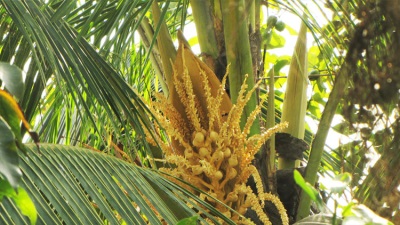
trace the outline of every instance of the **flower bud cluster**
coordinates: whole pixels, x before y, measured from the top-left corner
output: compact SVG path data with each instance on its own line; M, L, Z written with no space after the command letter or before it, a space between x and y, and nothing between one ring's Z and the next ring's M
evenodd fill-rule
M240 123L242 112L255 88L248 90L246 85L242 86L236 105L223 101L224 88L225 77L219 91L213 92L209 84L209 71L201 68L200 63L196 61L199 72L195 75L201 77L202 82L192 82L191 68L185 68L182 74L174 73L174 85L170 88L176 91L174 95L176 99L168 99L158 96L158 102L152 102L151 110L161 127L165 129L171 141L170 146L157 135L158 142L163 142L161 146L166 156L166 160L175 166L166 170L173 175L178 176L202 190L206 194L200 194L201 198L212 204L223 213L238 223L247 223L244 219L235 213L231 213L224 205L217 203L216 199L243 214L249 207L254 209L261 220L266 224L270 224L268 217L262 210L264 200L273 200L280 212L284 222L287 217L284 208L279 207L280 200L271 194L263 193L261 179L256 169L251 163L255 154L266 140L273 134L283 129L286 125L278 125L262 134L249 137L250 128L261 107L256 107L256 112L252 113L245 126L241 128ZM246 184L248 178L253 175L257 185L259 194L257 197ZM182 63L189 61L186 55ZM199 85L201 92L195 92L199 89Z

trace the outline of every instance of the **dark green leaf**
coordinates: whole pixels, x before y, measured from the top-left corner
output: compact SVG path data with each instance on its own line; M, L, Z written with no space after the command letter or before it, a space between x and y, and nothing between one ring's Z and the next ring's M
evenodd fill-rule
M53 15L51 19L54 21L56 21L60 19L64 16L68 14L76 5L77 2L73 1L64 1L60 7L58 7L58 9Z
M22 176L22 173L19 167L19 159L17 151L17 148L14 135L7 123L6 123L2 117L0 117L0 156L1 154L0 161L0 172L10 183L13 188L17 188L20 180Z
M23 79L23 75L22 70L15 66L8 63L0 62L0 79L4 84L6 89L13 95L17 98L20 99L23 97L25 85Z

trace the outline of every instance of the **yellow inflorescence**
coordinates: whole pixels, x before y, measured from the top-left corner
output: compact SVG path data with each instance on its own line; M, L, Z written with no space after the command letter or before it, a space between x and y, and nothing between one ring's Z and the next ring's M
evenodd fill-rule
M236 105L232 105L224 90L225 77L222 84L214 78L214 74L186 47L181 44L174 66L174 81L169 86L171 95L169 99L158 95L156 101L151 103L151 110L160 124L166 131L170 138L171 144L165 144L160 145L164 150L167 162L175 165L174 169L168 168L168 173L180 177L239 212L243 213L249 208L253 209L265 224L270 224L268 217L263 210L263 204L265 200L273 202L279 210L284 225L288 223L286 212L277 196L267 193L263 193L262 181L255 167L251 164L255 154L266 140L273 134L283 129L287 124L280 124L259 135L248 137L251 125L260 111L260 107L256 108L242 130L240 124L242 112L252 93L255 89L248 91L245 82L240 92ZM238 223L252 223L243 217L229 211L225 206L218 204L211 198L201 194L201 197L211 203L223 213ZM246 184L250 175L254 177L259 195L257 197ZM162 138L156 137L158 142Z

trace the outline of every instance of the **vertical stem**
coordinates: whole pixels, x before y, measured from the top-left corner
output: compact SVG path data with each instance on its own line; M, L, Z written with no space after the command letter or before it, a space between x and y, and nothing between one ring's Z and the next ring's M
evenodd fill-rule
M248 75L247 84L249 88L254 87L254 77L252 69L252 59L250 47L245 5L243 0L221 0L221 6L224 30L227 61L230 66L229 76L230 92L231 98L233 103L236 103L239 91L246 75ZM244 109L242 117L241 126L243 127L246 122L246 120L255 108L257 104L256 94L254 93ZM253 124L250 131L250 135L253 134L260 133L260 126L258 118Z
M260 30L260 23L261 15L260 17L261 7L261 0L255 0L255 4L254 2L255 8L255 30Z
M197 35L201 51L203 53L215 59L218 57L218 50L217 41L215 35L213 17L211 9L210 1L205 0L205 1L194 0L190 0L193 16L197 32Z
M254 32L256 28L256 15L255 0L251 0L246 4L250 4L249 7L249 13L248 11L249 17L249 24L251 28L251 31Z
M307 28L304 22L302 23L299 34L291 61L288 77L282 112L282 122L288 122L288 128L284 131L297 138L302 139L304 138L305 115L307 102L306 99L306 94L308 82L308 77L306 76L307 70L307 51L306 40ZM295 160L279 157L278 169L285 169L294 168L296 164Z
M310 155L306 169L305 180L314 186L317 178L317 174L320 164L325 144L326 139L330 128L331 123L336 111L337 106L344 93L345 88L347 84L348 74L351 70L349 63L345 63L337 76L331 93L327 102L321 118L315 138L312 143ZM297 217L296 221L308 216L310 212L311 199L307 194L302 191L298 208Z
M275 101L274 86L274 75L275 77L274 69L275 71L274 65L271 70L269 81L268 106L267 116L267 120L266 124L267 128L272 128L275 124L275 106L274 99ZM275 134L274 134L270 137L269 142L268 163L268 167L267 171L268 171L269 190L273 193L275 193L276 189L274 180L275 170L275 162L276 158L275 157L276 153L275 146Z
M250 27L249 32L250 30L250 45L252 58L253 68L253 73L256 78L256 80L259 79L258 75L263 72L261 66L261 43L262 37L261 39L260 24L260 18L261 4L260 0L253 0L248 3L249 5L250 3L249 10L249 14L250 18L249 19ZM257 95L258 97L258 93L257 91Z

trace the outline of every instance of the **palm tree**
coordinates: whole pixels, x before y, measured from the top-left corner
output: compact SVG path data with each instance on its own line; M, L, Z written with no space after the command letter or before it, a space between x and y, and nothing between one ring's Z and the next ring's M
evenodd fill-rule
M159 224L161 220L173 224L182 219L202 214L201 220L217 222L217 217L231 224L243 215L223 213L215 202L200 196L206 191L199 187L194 187L183 177L171 178L157 168L168 166L164 144L172 134L169 130L159 130L162 118L148 105L155 101L156 95L174 96L176 62L182 59L174 43L187 23L194 22L203 63L219 81L213 81L217 87L227 71L229 98L227 104L241 104L241 93L250 97L244 103L238 130L249 128L245 138L261 134L263 129L270 128L277 122L289 121L289 126L284 132L290 134L290 139L304 147L303 139L311 146L310 151L306 151L305 180L314 186L319 175L349 172L353 178L350 187L357 199L384 217L392 219L398 218L398 179L395 173L398 163L398 119L393 119L398 111L399 80L396 72L400 63L396 57L398 21L395 6L398 0L374 2L366 1L337 1L321 6L316 0L313 4L324 8L318 13L327 17L327 24L318 23L315 12L299 1L238 1L234 0L208 1L122 1L82 1L2 0L1 5L1 45L0 60L26 70L25 90L18 100L26 119L38 133L41 141L53 144L41 144L39 153L32 144L27 145L27 157L21 154L19 164L24 174L21 184L31 197L38 211L38 223L52 221L56 223L98 223ZM268 191L279 196L281 202L288 193L282 193L282 184L276 182L275 166L290 173L301 164L295 153L282 151L279 137L265 145L255 155L254 165L262 177L263 190L255 189L257 193ZM277 31L282 22L270 17L267 22L260 18L270 16L265 12L285 10L298 16L303 22L290 64L289 57L270 54L269 49L281 46L276 42L283 39ZM362 134L355 141L331 150L325 144L334 115L343 115L343 123L333 128L349 137L353 132ZM303 194L291 196L286 206L291 223L310 214L310 196ZM4 200L0 212L5 223L27 223L12 201ZM268 104L259 97L266 92L263 85L255 92L240 88L245 84L252 89L259 80L266 80L270 74ZM284 222L268 201L264 210L273 224ZM305 42L307 28L317 42L307 58ZM289 64L286 94L278 89L284 79L272 80L285 74L280 69ZM369 174L367 154L379 153L381 157ZM305 115L319 121L318 131L313 132L304 123ZM309 70L317 70L311 77L313 96L307 99L307 75ZM256 118L252 113L260 101L262 114ZM257 217L247 212L246 216L257 222ZM180 46L189 46L181 36ZM245 123L248 117L255 119L250 124ZM151 138L159 141L153 147ZM275 146L280 158L275 159ZM183 69L189 69L183 60ZM327 10L334 13L328 18ZM1 151L10 151L2 147Z

